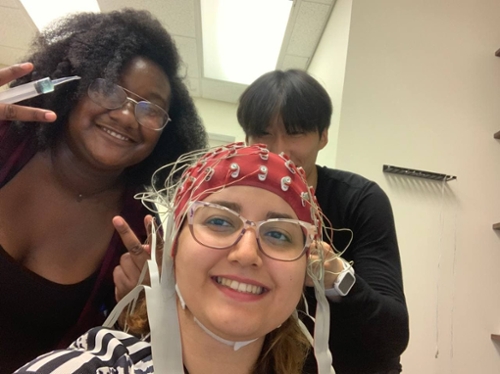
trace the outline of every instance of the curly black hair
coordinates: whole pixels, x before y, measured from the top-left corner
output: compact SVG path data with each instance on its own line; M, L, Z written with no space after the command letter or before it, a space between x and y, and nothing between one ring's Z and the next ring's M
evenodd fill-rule
M163 131L154 151L142 162L127 169L125 175L127 183L132 186L150 185L153 172L161 166L174 161L183 153L206 147L207 143L206 133L179 70L181 62L174 41L159 21L148 12L130 9L124 9L107 13L80 13L63 18L53 23L34 39L30 54L24 61L32 62L35 68L32 73L13 82L12 86L47 77L54 79L74 75L80 76L81 80L67 83L50 94L40 96L24 101L22 105L48 109L57 113L58 118L55 123L15 123L22 131L35 132L38 150L54 147L61 136L69 115L80 99L86 95L87 88L92 81L99 77L117 82L123 69L134 57L141 56L150 59L161 67L169 79L171 87L171 101L169 116L172 120ZM158 177L163 178L168 170Z

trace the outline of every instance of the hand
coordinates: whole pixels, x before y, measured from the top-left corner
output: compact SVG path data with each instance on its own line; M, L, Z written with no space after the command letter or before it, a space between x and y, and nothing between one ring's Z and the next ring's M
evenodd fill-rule
M51 122L55 121L57 117L55 113L51 111L12 104L8 104L0 103L0 120L16 120L28 122ZM23 63L21 64L13 65L6 68L0 69L0 86L4 85L31 72L33 69L33 63Z
M333 288L338 275L344 268L343 262L338 255L334 252L332 247L328 243L321 241L323 242L316 242L311 245L311 253L309 259L309 261L319 260L319 256L316 254L318 250L323 250L323 262L325 273L324 277L324 281L325 289ZM305 285L311 287L315 285L309 275L307 275ZM313 263L313 270L315 265Z
M147 260L151 259L151 250L150 241L151 225L155 225L152 215L146 215L144 219L144 224L148 233L148 238L145 244L142 244L125 220L119 216L115 216L112 221L115 228L119 234L128 252L122 255L120 259L120 264L113 270L113 277L115 285L115 298L117 303L137 285L140 275ZM159 262L161 260L161 252L163 248L163 243L160 235L158 232L156 249ZM145 282L149 283L148 275L146 275Z

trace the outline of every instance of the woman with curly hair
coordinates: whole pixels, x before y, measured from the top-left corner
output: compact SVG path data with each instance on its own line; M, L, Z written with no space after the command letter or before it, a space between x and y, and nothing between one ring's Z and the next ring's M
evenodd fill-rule
M240 142L183 157L181 161L183 173L181 178L168 178L164 188L142 194L145 201L153 201L165 209L161 230L152 230L152 258L148 263L151 285L139 285L118 304L105 325L110 327L126 305L139 297L139 307L130 316L123 332L104 327L93 328L79 338L68 348L43 355L22 367L15 373L110 373L213 374L217 373L254 374L334 374L328 349L329 309L324 289L325 261L334 260L338 255L320 245L324 223L314 195L314 189L307 184L305 172L284 155L273 154L262 144L246 147ZM298 310L306 281L312 281L318 298L313 335L301 321ZM163 252L154 249L155 237L162 232ZM146 298L140 298L143 289Z
M82 78L56 88L54 92L25 101L19 106L1 104L0 117L17 120L0 122L0 290L2 297L0 308L0 373L9 372L42 352L66 345L91 327L101 324L123 292L123 285L113 281L113 272L119 263L131 263L130 256L115 228L120 229L124 218L141 238L146 238L142 218L147 214L141 203L134 199L134 194L145 190L155 169L176 159L184 153L206 146L206 134L179 71L180 59L172 38L150 13L128 9L103 14L81 13L56 21L36 38L26 64L1 71L0 79L16 78L11 87L46 77L53 79L76 75Z

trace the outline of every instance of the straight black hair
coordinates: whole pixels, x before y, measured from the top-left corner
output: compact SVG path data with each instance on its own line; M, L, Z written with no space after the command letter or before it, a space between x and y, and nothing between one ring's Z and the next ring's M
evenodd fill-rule
M282 119L288 134L316 132L320 134L329 127L333 109L329 95L319 82L304 71L295 69L285 71L277 70L264 74L252 83L240 96L237 114L238 121L247 136L260 136L264 135L268 126L278 117Z

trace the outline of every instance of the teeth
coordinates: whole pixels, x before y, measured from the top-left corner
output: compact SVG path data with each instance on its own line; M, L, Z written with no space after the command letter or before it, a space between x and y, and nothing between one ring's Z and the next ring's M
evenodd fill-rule
M263 293L263 288L259 286L248 284L238 282L234 280L227 279L222 277L217 277L216 279L217 283L230 288L236 291L243 293L249 293L259 295Z
M128 141L129 141L129 138L126 137L113 131L103 127L101 127L102 130L108 134L121 140Z

